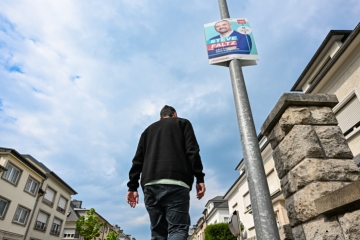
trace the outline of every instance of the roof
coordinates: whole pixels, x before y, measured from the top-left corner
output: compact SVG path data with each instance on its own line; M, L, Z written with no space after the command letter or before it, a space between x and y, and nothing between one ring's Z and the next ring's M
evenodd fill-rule
M111 225L113 224L111 224L95 210L95 214L108 224ZM74 208L74 211L88 211L91 209L79 208Z
M210 202L214 202L225 201L227 201L223 199L223 196L219 196L215 197L209 200L208 201L205 206L207 206Z
M217 202L221 200L222 202L216 205L217 204L214 204L214 206L206 217L207 220L213 216L217 210L222 209L228 209L228 201L223 199L220 199L218 198L222 196L217 196L219 197L215 197L216 201L213 201L216 203ZM211 201L210 199L209 201Z
M66 221L69 222L76 222L77 220L80 216L73 208L71 204L70 205L69 210Z
M36 159L32 156L28 154L22 154L22 156L30 160L38 166L45 172L49 175L53 177L58 181L72 192L72 195L74 195L78 193L72 188L63 180L54 172L52 171L48 168L41 162Z
M215 208L228 208L228 201L227 200L222 203L214 207Z
M26 165L35 172L45 179L47 178L46 174L45 174L36 166L24 157L14 149L8 148L0 147L0 153L3 152L11 154L19 160Z
M331 59L323 68L320 72L318 76L313 80L313 84L307 89L306 93L310 92L316 87L323 77L335 63L342 54L348 47L356 37L360 31L360 22L353 30L331 30L318 49L312 58L291 89L291 91L300 91L299 86L303 80L304 77L318 58L323 51L334 36L344 36L341 40L343 43L341 47L339 48L337 52Z

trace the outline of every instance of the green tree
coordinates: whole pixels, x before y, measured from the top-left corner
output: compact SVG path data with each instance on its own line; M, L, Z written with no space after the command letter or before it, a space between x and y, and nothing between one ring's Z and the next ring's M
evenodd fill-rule
M110 232L106 237L106 240L117 240L118 234L114 232Z
M95 210L96 209L92 208L87 212L87 216L81 216L76 222L76 229L79 233L79 235L83 236L84 240L90 240L100 236L100 229L104 223L100 222L99 222L98 218L95 214Z
M238 239L234 236L232 234L229 229L228 224L229 223L219 223L215 224L211 224L206 227L205 232L205 240L236 240Z

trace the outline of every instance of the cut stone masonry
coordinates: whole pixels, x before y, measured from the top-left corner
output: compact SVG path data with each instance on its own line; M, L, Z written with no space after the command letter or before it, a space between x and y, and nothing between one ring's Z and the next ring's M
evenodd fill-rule
M315 200L330 194L336 194L338 190L355 181L360 181L360 170L353 160L353 155L342 132L337 125L338 123L332 109L338 102L336 95L316 94L294 94L286 93L280 99L261 128L262 134L267 136L273 150L273 156L276 170L281 182L281 187L286 198L285 203L292 231L293 238L297 240L352 239L354 235L360 238L360 204L344 208L344 212L331 213L331 210L326 214L321 213L315 204ZM347 196L338 196L342 198Z

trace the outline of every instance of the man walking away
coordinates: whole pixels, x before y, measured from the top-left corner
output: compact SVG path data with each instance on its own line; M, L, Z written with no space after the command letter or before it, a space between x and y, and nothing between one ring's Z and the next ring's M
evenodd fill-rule
M205 190L203 167L199 153L200 150L191 123L187 119L179 118L174 108L170 106L165 105L160 112L160 120L150 125L142 134L140 138L137 150L132 162L132 166L129 173L129 181L127 185L129 189L126 196L126 201L134 208L138 202L138 192L140 173L141 175L140 183L143 190L145 205L150 217L151 229L151 239L162 240L186 240L188 237L188 232L190 224L189 207L190 193L194 180L194 176L196 179L196 186L197 198L200 199L204 196Z

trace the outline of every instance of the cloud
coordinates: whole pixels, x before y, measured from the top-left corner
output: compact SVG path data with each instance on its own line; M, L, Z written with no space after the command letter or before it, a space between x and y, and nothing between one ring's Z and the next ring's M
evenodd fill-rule
M196 222L209 199L225 193L239 175L234 169L242 157L240 140L228 68L208 65L204 41L203 24L219 20L218 2L193 1L190 5L180 1L114 1L51 1L37 0L31 1L17 0L3 2L0 11L0 77L1 81L0 104L0 134L5 137L0 139L0 146L13 148L22 153L30 154L53 170L79 193L74 197L81 199L85 207L95 206L97 211L110 222L119 224L125 232L139 239L149 238L149 227L141 193L141 204L134 209L130 209L124 200L127 189L128 174L140 135L147 126L159 119L159 110L166 104L174 106L181 117L187 118L192 122L200 147L206 175L205 179L207 188L206 197L199 201L195 198L195 191L191 192L191 209L192 223ZM346 4L339 0L314 2L310 1L240 1L228 0L231 17L247 17L252 27L260 56L257 66L243 68L244 75L257 130L281 94L289 90L330 29L353 29L358 22L359 2L353 0ZM142 224L138 225L128 223L129 216ZM345 20L333 16L347 15Z

